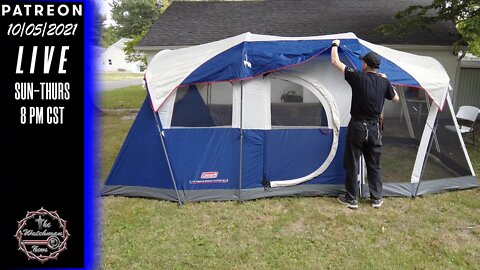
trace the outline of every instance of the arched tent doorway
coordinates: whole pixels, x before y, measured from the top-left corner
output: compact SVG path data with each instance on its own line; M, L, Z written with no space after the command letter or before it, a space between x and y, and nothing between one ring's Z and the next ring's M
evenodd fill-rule
M326 88L319 82L300 74L281 72L276 72L266 76L271 80L279 80L299 85L306 91L313 95L321 105L326 121L322 121L320 126L310 126L308 122L304 125L288 127L284 126L275 129L275 124L270 122L272 129L266 133L265 168L265 178L270 187L285 187L297 185L311 180L320 175L329 167L337 152L339 140L340 127L339 112L335 101ZM308 162L307 160L309 155L304 152L309 152L312 157L310 163L316 164L315 169L308 171L302 163ZM292 102L289 107L294 109L287 112L291 114L293 110L305 108L307 103ZM303 169L303 173L289 173L288 170L294 170L295 166ZM307 117L309 113L304 113L299 117ZM271 103L271 112L273 115L273 103ZM276 149L286 148L281 151L276 151ZM292 178L288 178L284 176L295 176ZM272 93L275 91L272 86ZM301 154L301 157L295 154ZM317 110L316 114L320 114Z

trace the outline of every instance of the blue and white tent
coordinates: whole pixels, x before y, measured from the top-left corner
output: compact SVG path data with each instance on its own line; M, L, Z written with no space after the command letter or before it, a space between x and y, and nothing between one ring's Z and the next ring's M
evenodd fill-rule
M330 46L333 39L341 39L340 59L352 68L361 69L360 56L373 50L383 58L379 71L386 74L401 96L401 105L385 104L384 115L385 120L383 165L384 189L386 195L414 196L443 190L460 189L479 186L456 121L449 95L449 78L443 66L433 58L405 53L367 42L350 33L311 37L286 37L268 36L246 33L227 39L182 49L161 51L151 61L145 75L148 95L133 125L105 184L103 194L160 198L177 201L224 200L243 200L274 196L315 195L336 195L344 190L343 154L346 131L350 116L351 89L342 76L330 63ZM363 196L368 194L368 187L365 183L365 175L363 167L358 173Z

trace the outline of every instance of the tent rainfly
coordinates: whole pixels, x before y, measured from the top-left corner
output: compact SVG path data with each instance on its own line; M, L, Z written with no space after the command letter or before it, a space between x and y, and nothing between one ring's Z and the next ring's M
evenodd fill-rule
M380 69L396 87L401 99L399 104L385 103L383 139L384 148L381 162L385 196L415 196L428 193L477 187L478 183L456 121L449 93L449 78L443 66L433 58L402 52L367 42L350 33L310 37L279 37L246 33L211 43L175 50L163 50L153 58L145 74L148 95L136 118L105 183L102 195L114 195L157 198L175 201L244 200L276 196L334 196L344 191L343 151L350 115L351 89L341 75L330 63L330 46L333 39L341 39L340 59L350 67L360 69L362 64L358 57L372 50L380 55L382 62ZM368 196L365 165L359 171L359 183L362 196Z

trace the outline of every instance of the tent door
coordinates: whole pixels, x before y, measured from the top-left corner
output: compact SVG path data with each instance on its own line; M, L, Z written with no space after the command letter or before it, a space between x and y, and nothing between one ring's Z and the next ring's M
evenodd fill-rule
M335 102L323 85L318 82L300 75L291 73L276 72L270 75L269 103L270 107L268 121L270 128L265 131L264 154L264 178L269 182L271 187L284 187L297 185L311 180L328 170L337 152L339 135L339 114Z

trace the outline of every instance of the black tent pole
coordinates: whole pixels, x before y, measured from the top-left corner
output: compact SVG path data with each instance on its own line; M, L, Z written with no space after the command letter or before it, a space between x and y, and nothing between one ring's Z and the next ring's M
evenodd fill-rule
M163 138L161 126L160 121L161 120L157 119L157 114L153 109L152 111L157 125L158 133L159 131L159 136L161 140L164 152L169 170L173 182L174 188L176 193L179 206L182 206L183 203L182 203L177 187L175 178L173 172L168 154L165 143Z
M239 184L238 197L239 203L242 203L241 192L242 194L242 179L243 159L243 83L244 82L240 81L240 147L239 174Z
M161 139L162 144L166 158L168 166L173 183L174 187L177 197L179 206L182 206L183 203L182 203L177 187L176 182L171 165L168 154L163 137L162 132L160 129L160 127L158 125L159 131L159 135Z

